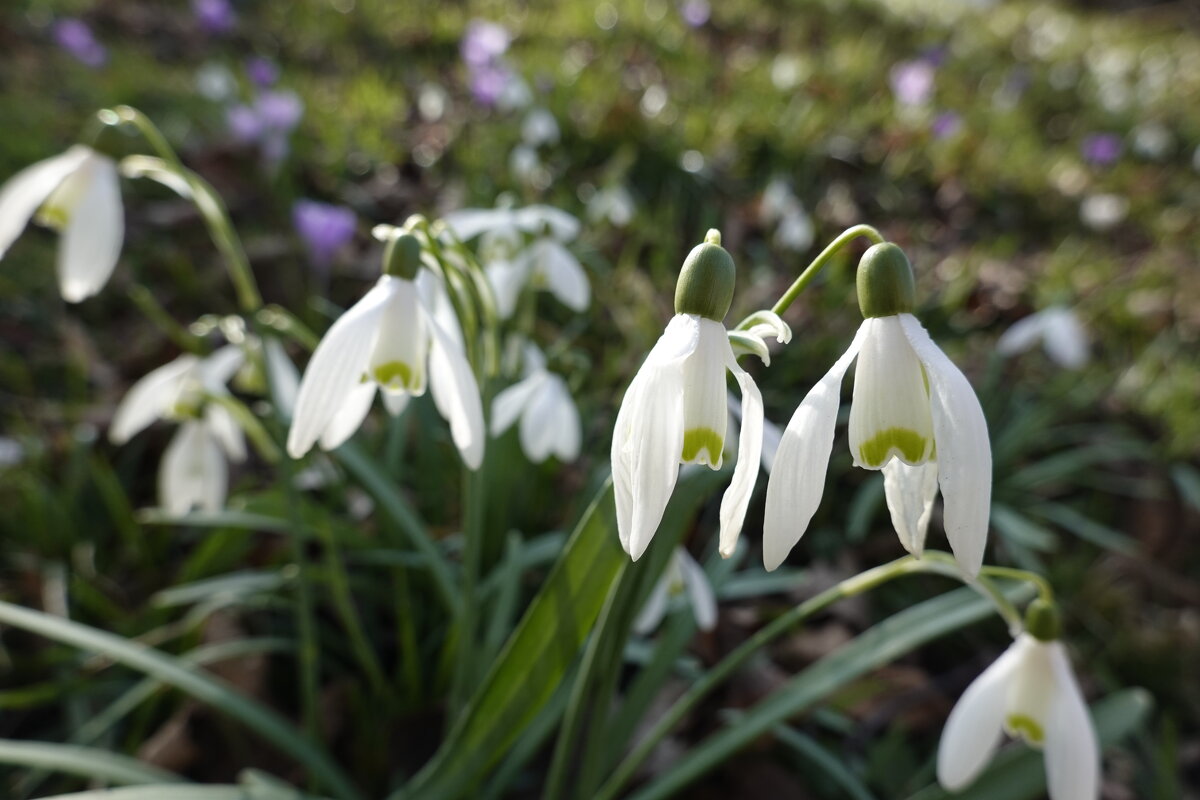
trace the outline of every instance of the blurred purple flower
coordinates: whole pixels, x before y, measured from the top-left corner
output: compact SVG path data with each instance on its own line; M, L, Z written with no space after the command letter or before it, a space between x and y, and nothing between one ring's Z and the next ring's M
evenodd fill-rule
M1086 161L1095 166L1108 166L1116 162L1123 153L1123 146L1121 138L1115 134L1109 133L1094 133L1085 137L1081 145L1081 154Z
M226 122L232 137L241 144L257 144L265 160L272 165L283 160L289 149L289 135L303 116L303 104L297 94L287 90L268 90L261 92L252 105L234 105L226 111Z
M949 52L947 47L943 45L937 45L924 48L921 52L920 59L935 68L940 67L944 64L948 56Z
M931 97L934 85L936 67L924 58L896 63L889 72L889 82L896 101L905 106L921 106L927 104Z
M226 112L226 122L232 136L241 143L249 143L258 140L263 131L263 125L258 115L254 109L245 105L236 105L230 107Z
M685 23L694 28L700 27L709 21L711 14L711 7L707 0L685 0L680 10Z
M512 73L505 65L488 65L472 71L470 83L472 94L477 103L489 107L495 105L512 79Z
M472 20L468 24L460 45L461 54L464 61L471 69L490 66L498 58L505 53L511 41L509 31L497 23L483 20Z
M266 88L275 84L279 77L279 68L275 63L265 57L255 56L246 61L246 72L252 83L261 88Z
M935 139L944 139L952 136L959 132L962 128L963 122L961 116L955 112L949 111L938 114L933 121L931 125L931 131Z
M73 18L66 18L55 23L53 27L53 36L58 46L67 52L80 62L92 68L98 68L106 63L108 56L106 48L96 40L91 30L83 21Z
M303 103L295 92L287 90L269 90L261 93L255 103L255 110L265 129L282 132L289 132L298 124L303 115Z
M338 251L353 239L357 226L356 214L350 208L305 199L301 199L294 204L292 214L295 230L306 246L313 267L323 270L330 264Z
M222 34L230 32L236 25L237 17L229 0L192 0L192 9L198 23L202 29L211 34Z

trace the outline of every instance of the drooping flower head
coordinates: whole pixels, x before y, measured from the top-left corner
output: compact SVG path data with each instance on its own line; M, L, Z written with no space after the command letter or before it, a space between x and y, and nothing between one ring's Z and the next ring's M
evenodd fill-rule
M902 545L913 554L920 555L939 485L943 496L945 531L960 567L969 574L977 574L982 562L990 512L991 454L986 424L978 399L961 371L945 356L912 314L915 292L911 268L904 253L892 243L874 245L864 254L858 270L859 303L865 319L849 348L800 403L782 438L768 486L764 527L764 562L769 571L779 566L807 528L822 496L840 398L840 382L855 357L857 361L849 424L850 447L855 466L883 471L886 502Z
M1067 306L1050 306L1020 320L1007 329L997 342L997 350L1002 355L1009 356L1027 351L1040 342L1051 359L1060 366L1069 369L1080 369L1089 361L1089 340L1087 331L1077 314Z
M1065 650L1059 639L1057 611L1037 600L1031 606L1025 632L1019 635L1007 651L969 686L951 712L942 735L937 758L937 779L946 790L957 791L971 784L990 761L1005 732L1044 752L1049 800L1098 800L1100 779L1100 751L1095 729Z
M31 219L62 233L57 262L58 281L63 298L69 302L78 302L97 293L107 282L117 263L124 236L124 218L116 163L112 159L84 145L75 145L66 152L30 166L13 176L0 190L0 259Z
M611 457L619 536L623 547L635 561L641 557L656 531L676 482L681 464L704 464L715 470L721 467L729 413L726 397L726 372L732 372L742 390L743 416L736 469L720 508L720 552L725 558L733 554L757 475L762 436L763 409L760 392L750 376L738 364L722 321L731 303L735 270L731 256L720 245L720 233L711 230L705 242L692 250L682 268L675 295L676 313L634 378L621 403L614 430Z
M157 420L169 420L179 423L180 427L163 454L158 477L159 505L169 513L179 515L197 507L206 511L218 511L224 506L228 480L226 460L241 461L246 457L245 443L241 429L227 408L213 399L229 394L225 385L244 364L245 356L240 346L228 345L203 358L188 354L150 372L131 387L116 409L109 430L109 440L119 446Z
M421 244L412 233L400 232L389 242L385 258L385 273L374 287L356 304L334 323L316 348L301 381L287 443L288 454L299 459L317 443L326 451L338 447L358 429L371 407L377 389L381 392L389 413L400 414L411 396L422 396L430 387L435 405L450 424L452 438L468 468L477 469L482 462L484 445L482 406L477 382L465 354L462 332L452 312L439 277L421 263Z
M703 631L711 631L716 627L718 610L715 593L702 566L696 562L684 547L677 547L667 565L665 570L633 624L633 630L642 635L649 635L660 625L672 600L682 595L686 595L698 628Z
M547 369L544 356L534 345L528 344L524 350L525 378L497 394L492 406L491 429L492 436L498 436L520 420L519 437L522 449L532 462L541 463L553 454L562 462L574 461L579 455L581 443L581 424L578 410L563 378Z

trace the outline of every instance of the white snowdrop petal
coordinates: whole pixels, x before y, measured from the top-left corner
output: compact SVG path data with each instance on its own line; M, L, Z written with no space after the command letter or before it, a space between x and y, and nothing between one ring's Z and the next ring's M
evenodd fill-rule
M742 395L742 421L739 440L737 461L730 485L723 497L720 510L720 522L719 549L722 557L729 558L734 553L757 477L763 440L763 406L760 392L750 375L739 367L732 352L726 343L726 363L739 385Z
M924 463L934 451L934 433L929 395L921 364L908 341L898 316L868 318L864 323L868 331L856 364L848 434L852 457L856 466L877 470L894 457L911 464Z
M652 590L643 607L636 618L632 626L635 633L644 636L651 634L661 623L666 613L670 595L670 582L665 572Z
M294 458L300 458L313 446L337 413L342 409L349 394L363 379L379 328L380 318L394 289L395 278L385 276L365 297L334 323L316 348L301 381L287 444L287 452Z
M12 176L0 189L0 259L4 255L23 230L36 211L65 179L94 153L91 149L81 145L76 145L63 153L31 165Z
M201 421L191 420L182 425L164 452L159 471L159 503L171 516L180 516L196 508L205 511L219 511L224 505L227 487L227 466L216 441L208 432Z
M910 553L918 556L922 554L938 486L938 463L932 460L922 465L911 466L898 459L894 459L883 467L885 498L892 522L903 546Z
M696 350L682 363L684 392L683 419L683 442L681 453L677 455L683 463L698 463L717 469L721 466L729 414L726 372L730 363L735 364L724 327L720 323L707 319L698 319L699 339Z
M1041 313L1034 313L1019 320L1006 329L996 342L996 349L999 354L1009 356L1027 351L1036 345L1043 337L1045 319Z
M450 228L459 239L466 241L494 229L512 224L513 211L507 209L462 209L448 213L441 220Z
M1015 643L970 685L951 711L942 734L937 755L937 775L939 783L947 790L956 791L970 784L989 762L1001 740L1010 681L1021 660L1020 652Z
M480 393L474 374L464 353L434 317L430 309L422 305L425 320L432 337L429 359L430 384L435 405L450 425L452 438L464 462L471 469L476 471L482 463L486 437Z
M1055 691L1048 708L1045 750L1045 762L1050 800L1098 800L1100 784L1100 747L1090 714L1074 675L1064 648L1060 641L1046 644L1049 649Z
M514 424L528 405L540 385L545 378L545 373L537 372L499 392L493 400L491 411L490 432L493 437L499 436Z
M784 560L806 530L820 503L832 447L842 380L851 363L858 354L868 329L865 321L847 350L805 397L792 417L781 438L774 460L767 490L763 534L764 565L769 572L776 569Z
M1071 309L1055 307L1042 312L1045 317L1043 332L1044 345L1049 356L1058 365L1068 369L1079 369L1086 365L1089 357L1089 346L1087 333L1079 319Z
M622 400L614 429L611 457L619 537L623 547L635 560L639 558L656 530L676 481L683 438L682 417L683 394L682 363L698 346L700 331L697 316L679 314L673 318L632 381Z
M554 454L563 462L572 462L578 458L581 450L582 428L579 412L563 378L552 374L549 379L551 391L556 395L556 419L554 424L556 431Z
M390 416L395 417L400 415L406 409L410 399L410 395L406 392L380 391L384 405Z
M110 158L96 155L90 158L66 180L87 180L75 206L71 209L58 252L58 275L61 294L67 302L78 302L97 293L107 282L117 264L124 236L124 216L116 165Z
M512 218L515 225L525 232L537 234L548 228L551 235L562 242L570 241L578 235L580 228L580 221L569 213L547 205L540 204L525 207L515 211Z
M203 389L210 393L218 393L225 390L226 385L245 363L245 353L242 347L234 345L225 345L203 359L197 371L197 377Z
M529 249L534 250L533 259L534 274L540 277L551 294L568 307L577 312L585 312L590 302L590 284L584 268L575 256L563 245L553 240L547 239L536 243Z
M318 441L321 449L328 451L334 450L350 438L359 428L369 412L378 386L372 381L363 381L355 386L345 395L342 406L336 412L321 433Z
M244 461L247 455L243 431L234 417L227 408L217 402L210 402L205 405L203 420L211 436L221 445L229 459L235 462Z
M381 389L406 392L418 396L423 395L427 384L426 367L429 349L429 334L423 322L418 287L413 281L394 279L391 295L379 319L378 331L367 368L369 379L375 381Z
M555 403L556 398L546 383L542 382L535 393L531 396L530 401L521 418L519 436L523 450L533 463L540 463L546 460L554 448L557 432L554 424L557 410Z
M715 594L707 575L703 568L697 563L685 549L679 548L677 552L678 563L696 622L699 629L703 631L711 631L716 627L718 612Z
M503 319L509 319L515 312L520 294L526 283L529 275L528 268L522 263L505 260L490 262L485 268L485 273L493 291L499 316Z
M285 420L291 420L299 387L300 376L294 364L288 356L283 346L277 339L270 337L265 340L264 349L264 356L266 368L270 377L270 385L274 402L278 411Z
M109 440L116 445L123 444L136 434L167 414L175 403L184 381L200 361L197 357L189 354L182 356L152 371L137 381L118 404L109 427Z
M932 341L926 331L912 315L902 314L900 318L906 335L925 368L930 384L939 481L943 502L946 534L959 565L969 574L976 575L981 568L988 530L992 477L992 458L986 422L977 396L964 375Z

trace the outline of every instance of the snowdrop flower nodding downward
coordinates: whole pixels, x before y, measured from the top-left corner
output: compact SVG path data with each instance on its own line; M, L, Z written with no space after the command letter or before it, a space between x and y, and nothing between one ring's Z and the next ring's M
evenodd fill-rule
M674 295L676 313L632 381L622 401L615 425L611 456L620 543L635 561L641 557L656 531L677 480L680 464L703 464L720 469L728 419L725 370L733 372L742 392L743 416L736 468L720 509L720 552L725 558L733 554L756 478L762 439L763 410L761 396L752 378L738 365L722 322L732 300L735 270L731 256L720 245L720 234L714 230L686 257Z
M1051 306L1028 316L1016 322L1003 333L997 342L997 349L1002 355L1009 356L1029 350L1040 341L1049 357L1060 366L1069 369L1079 369L1086 365L1089 358L1088 334L1075 312L1069 308L1061 306Z
M1095 800L1099 797L1100 755L1097 736L1065 650L1058 638L1056 611L1036 600L1030 611L1027 624L1027 632L1020 634L1008 650L969 686L951 712L942 736L937 757L937 779L946 790L956 791L970 784L990 761L1005 731L1044 751L1049 796L1051 800Z
M667 565L665 570L633 624L633 630L642 635L649 635L659 626L666 614L672 598L686 593L698 628L703 631L710 631L715 628L717 620L717 604L714 591L704 570L683 547L677 547Z
M466 357L457 321L439 312L438 294L444 290L434 272L421 268L421 246L414 235L398 231L385 252L385 273L363 298L334 323L318 345L301 380L287 443L288 454L299 459L317 443L326 451L338 447L356 431L370 409L377 388L382 392L385 406L395 416L406 406L409 396L421 396L430 387L436 407L450 425L452 438L468 468L477 469L482 462L484 443L483 413L478 385Z
M0 259L35 215L38 223L56 229L62 234L57 261L58 280L63 298L69 302L78 302L97 293L109 279L117 262L124 237L124 219L116 164L112 159L84 145L75 145L62 154L36 163L16 174L0 190Z
M574 461L579 455L581 443L581 424L578 410L562 377L548 370L541 352L530 344L525 351L526 375L521 381L503 390L496 397L492 407L491 436L499 436L520 419L519 437L522 449L532 462L541 463L552 454L564 462Z
M991 488L991 452L985 420L977 397L961 371L940 350L911 312L915 293L909 260L897 246L884 242L866 251L858 269L859 303L865 319L851 345L801 402L782 437L768 486L764 526L764 564L769 571L778 567L805 531L820 502L833 441L842 379L851 362L858 357L849 424L850 449L856 466L883 471L886 502L902 545L916 556L922 552L935 494L942 489L946 533L960 567L972 576L980 570L987 535Z
M202 359L188 353L152 371L133 385L117 407L109 429L110 442L120 445L159 419L177 420L182 424L164 452L158 474L159 505L172 515L183 515L195 507L207 511L218 511L224 506L227 487L227 468L225 460L242 461L246 458L245 442L240 428L227 408L209 399L227 393L225 385L244 364L244 354L240 347L229 345Z

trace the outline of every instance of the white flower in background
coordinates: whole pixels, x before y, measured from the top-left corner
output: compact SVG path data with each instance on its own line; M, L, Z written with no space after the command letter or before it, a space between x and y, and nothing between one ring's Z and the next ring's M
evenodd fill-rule
M807 250L813 243L815 232L812 220L787 183L781 178L773 178L764 191L760 206L760 218L763 224L776 224L774 242L782 248L797 252Z
M685 594L691 607L698 629L708 632L714 629L717 621L717 604L714 591L704 570L683 547L677 547L660 578L633 624L633 630L644 637L659 627L673 599Z
M274 337L268 337L263 344L259 337L247 334L244 339L244 346L251 356L245 360L234 379L235 388L248 393L264 395L270 390L272 402L279 413L286 420L290 420L293 412L299 387L300 375L280 341ZM267 374L263 374L264 366Z
M778 567L806 530L822 496L839 404L841 382L852 361L858 357L849 423L850 448L855 465L884 472L886 501L902 545L911 553L920 555L939 484L943 495L945 531L960 567L971 576L979 572L987 537L991 489L991 452L986 424L979 401L962 372L945 356L911 312L914 291L908 258L893 244L880 244L868 250L859 266L859 296L865 319L849 348L800 403L781 440L768 487L764 525L764 564L769 571Z
M507 319L514 313L522 290L527 286L547 291L574 311L584 311L590 302L590 283L580 262L564 244L578 235L580 224L576 218L550 206L536 205L517 209L465 209L447 215L443 220L458 237L466 241L480 235L479 255L494 291L500 317ZM533 234L538 238L522 249L523 234Z
M771 472L777 450L782 437L782 430L776 425L764 417L762 424L762 442L760 454L761 465L766 473ZM730 432L727 443L727 449L736 458L735 432L739 430L742 411L740 400L730 392L727 398L730 414Z
M1058 365L1068 369L1079 369L1086 365L1089 358L1089 341L1087 332L1079 318L1072 309L1062 306L1052 306L1023 318L1008 328L997 341L997 349L1000 354L1009 356L1028 351L1040 342L1049 356Z
M64 153L34 164L13 176L0 190L0 259L36 213L37 223L61 232L57 263L58 280L62 297L69 302L78 302L97 293L109 279L118 260L124 236L124 219L117 168L113 160L83 145L75 145Z
M1083 223L1094 230L1101 232L1109 230L1117 226L1127 217L1129 209L1129 202L1127 198L1119 195L1108 193L1086 195L1080 205L1080 217Z
M500 435L520 419L519 438L522 449L532 462L541 463L553 454L562 462L574 461L579 455L581 443L581 424L578 410L562 377L548 370L541 352L531 344L525 348L525 377L519 382L501 391L492 404L491 432L494 437Z
M192 355L184 355L146 375L132 386L115 411L109 430L109 440L119 446L157 420L176 420L182 424L164 452L158 475L159 505L172 515L182 515L194 508L215 512L224 506L228 482L226 458L239 462L247 457L242 430L226 407L210 399L227 395L226 384L244 363L244 354L240 347L228 345L202 359Z
M536 148L545 145L553 145L558 143L561 135L557 121L551 112L543 108L534 108L528 112L522 124L521 135L523 142L530 147Z
M618 184L598 189L587 203L587 212L589 220L595 223L606 221L616 227L623 228L631 222L636 208L636 204L631 194L625 186Z
M949 791L957 791L969 785L989 763L1005 731L1044 751L1049 796L1051 800L1095 800L1099 797L1100 763L1099 745L1086 704L1074 676L1064 647L1058 640L1044 641L1023 632L1000 658L968 687L948 717L939 748L937 760L938 781Z
M722 320L732 299L734 271L732 259L719 245L719 232L710 231L705 243L692 250L684 264L676 294L676 313L637 373L624 396L615 424L611 456L620 543L635 561L641 557L656 531L678 478L679 464L703 464L715 469L721 468L728 418L726 371L732 372L740 386L743 405L743 424L739 441L737 466L720 508L720 552L725 558L733 554L757 475L762 436L763 403L755 381L738 365Z
M518 145L511 151L509 159L509 168L513 175L523 182L528 183L532 181L541 168L541 163L536 149L526 145Z
M329 451L344 443L360 426L368 412L378 388L389 412L398 415L406 406L409 396L421 396L429 385L436 407L450 425L452 438L468 468L477 469L482 461L484 446L483 416L479 388L466 356L457 320L439 311L438 295L445 291L434 272L417 269L415 279L386 275L330 328L316 348L301 381L287 443L288 454L299 459L316 444Z

